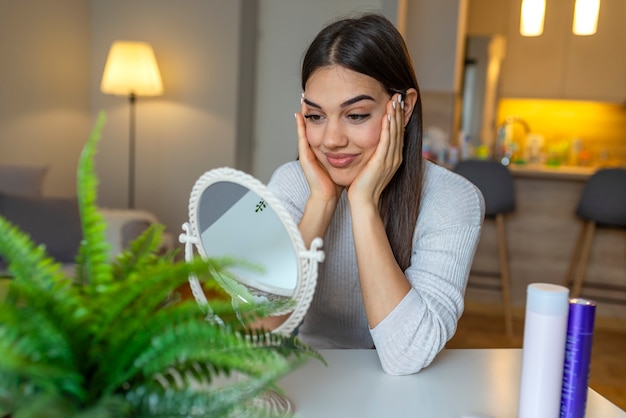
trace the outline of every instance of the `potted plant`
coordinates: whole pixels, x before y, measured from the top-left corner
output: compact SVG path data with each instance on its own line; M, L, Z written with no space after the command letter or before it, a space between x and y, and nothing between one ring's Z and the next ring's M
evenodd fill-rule
M270 313L271 307L256 304L238 315L232 309L229 300L213 278L219 275L226 275L233 262L226 259L197 259L192 262L176 261L174 252L163 255L158 253L164 227L157 224L149 228L113 261L109 261L104 220L96 208L97 182L94 167L94 157L105 117L101 113L79 159L77 174L77 194L83 234L73 278L64 275L59 265L15 226L0 216L0 255L5 258L11 278L7 295L0 303L0 415L16 418L90 417L103 418L167 416L209 417L241 415L260 416L252 399L262 391L274 386L277 380L311 357L321 358L315 351L299 343L297 338L244 330L246 320ZM224 324L207 321L194 301L176 297L176 289L185 284L190 273L199 277L212 296L212 305ZM224 383L215 385L216 378Z

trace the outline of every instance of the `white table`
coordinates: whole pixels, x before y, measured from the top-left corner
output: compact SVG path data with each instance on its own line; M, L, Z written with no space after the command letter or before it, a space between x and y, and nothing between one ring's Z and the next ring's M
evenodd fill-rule
M375 350L319 350L329 366L313 359L280 380L279 385L294 405L296 418L349 418L354 417L399 418L403 417L458 418L472 414L500 418L512 418L517 417L522 349L448 349L441 352L431 365L417 374L406 376L390 376L382 370ZM589 388L587 403L587 418L626 418L626 413L593 390Z

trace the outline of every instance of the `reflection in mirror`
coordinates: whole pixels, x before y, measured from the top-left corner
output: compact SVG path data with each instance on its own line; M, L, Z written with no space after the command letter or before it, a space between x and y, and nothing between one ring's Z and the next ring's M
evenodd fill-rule
M260 267L259 269L240 267L232 267L231 272L241 284L246 285L255 296L263 296L271 300L273 296L291 297L294 293L298 276L297 257L289 235L275 212L262 197L238 184L230 182L219 181L206 188L200 198L197 215L203 254L209 257L231 257L244 260Z

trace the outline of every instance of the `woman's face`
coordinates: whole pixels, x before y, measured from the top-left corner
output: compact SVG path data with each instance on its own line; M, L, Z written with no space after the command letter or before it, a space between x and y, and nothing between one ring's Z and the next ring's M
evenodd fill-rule
M386 116L390 96L379 82L373 78L337 65L318 68L306 82L303 104L303 112L306 122L306 134L310 145L317 158L336 184L345 187L349 186L369 160L379 143L383 118Z

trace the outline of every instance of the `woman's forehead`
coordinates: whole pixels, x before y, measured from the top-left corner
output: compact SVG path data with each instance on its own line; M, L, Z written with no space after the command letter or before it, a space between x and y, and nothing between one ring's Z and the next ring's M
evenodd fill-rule
M375 100L386 98L387 94L381 83L369 76L338 65L333 65L319 68L312 73L305 86L305 94L307 98L313 101L329 101L341 103L353 97L361 95L366 95L370 96Z

